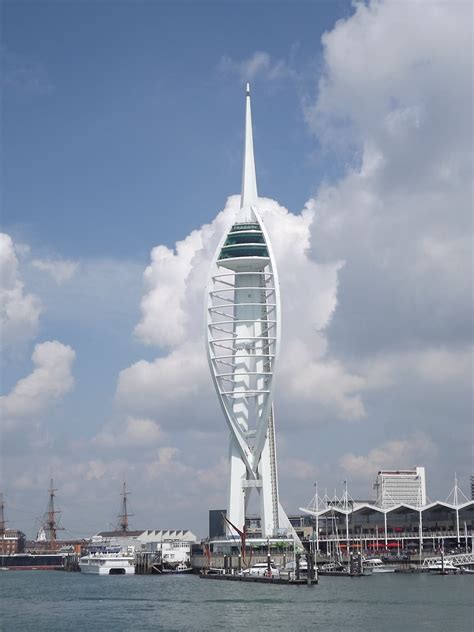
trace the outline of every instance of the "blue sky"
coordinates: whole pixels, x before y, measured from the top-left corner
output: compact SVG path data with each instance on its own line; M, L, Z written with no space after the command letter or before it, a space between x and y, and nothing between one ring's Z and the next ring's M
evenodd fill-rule
M276 404L281 500L290 513L309 500L315 480L330 491L348 479L353 497L372 497L371 478L379 467L426 466L430 499L447 497L455 469L464 488L471 470L471 345L472 167L469 2L338 2L4 2L2 8L2 280L3 368L2 484L9 520L31 535L44 507L49 474L55 477L65 525L70 533L87 534L115 522L123 476L129 481L135 527L190 528L205 536L208 509L225 505L227 435L205 362L202 322L203 279L217 241L234 212L241 181L245 80L251 81L257 179L263 214L275 249L282 284L283 344Z
M12 78L4 93L4 157L5 179L4 216L7 228L65 256L123 256L144 260L157 238L169 246L196 226L211 220L229 193L238 193L240 184L240 140L242 136L242 78L236 73L222 68L222 58L242 59L259 49L285 61L294 58L297 68L320 63L320 36L335 20L348 14L349 2L291 3L94 2L5 3L3 41L7 62L7 76ZM301 208L315 187L315 175L331 178L333 167L314 157L316 144L306 131L299 99L303 90L314 91L315 86L302 84L289 90L282 85L259 86L258 78L253 86L260 106L255 119L260 188L290 206Z

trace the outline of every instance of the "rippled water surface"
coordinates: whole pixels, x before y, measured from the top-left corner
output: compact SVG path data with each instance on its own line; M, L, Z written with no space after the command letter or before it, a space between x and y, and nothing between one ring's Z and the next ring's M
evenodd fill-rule
M199 631L204 630L265 630L280 631L321 630L325 632L342 631L417 631L470 632L474 629L472 599L474 592L474 575L442 576L389 574L359 578L322 577L317 587L268 585L202 580L195 576L97 576L57 571L10 571L0 573L0 630L4 631L131 630Z

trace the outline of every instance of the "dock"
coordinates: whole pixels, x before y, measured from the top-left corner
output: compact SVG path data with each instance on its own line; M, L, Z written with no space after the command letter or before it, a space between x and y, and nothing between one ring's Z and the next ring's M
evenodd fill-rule
M273 577L255 576L218 573L202 573L198 576L202 579L207 579L227 581L233 581L268 584L290 585L301 586L305 585L312 586L318 584L318 579L302 578L298 579L289 577Z

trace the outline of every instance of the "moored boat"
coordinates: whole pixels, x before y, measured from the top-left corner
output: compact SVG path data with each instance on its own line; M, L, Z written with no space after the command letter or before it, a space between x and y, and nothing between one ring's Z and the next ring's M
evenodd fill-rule
M363 563L364 567L368 572L372 571L372 573L394 573L397 567L384 564L382 560L378 558L374 558L370 559L366 559Z
M79 562L79 567L82 573L105 575L114 575L123 574L128 575L135 574L135 559L134 555L128 552L122 552L101 552L91 553L82 557Z
M450 560L440 560L438 559L424 566L424 570L426 570L432 574L458 574L461 570L453 564Z
M274 561L272 560L269 566L267 562L257 563L241 572L243 576L247 575L251 576L270 577L280 577L280 572Z

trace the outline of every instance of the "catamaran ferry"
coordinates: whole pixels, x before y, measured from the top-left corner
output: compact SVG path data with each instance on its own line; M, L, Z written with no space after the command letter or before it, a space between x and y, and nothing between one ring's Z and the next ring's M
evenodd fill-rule
M79 562L79 566L82 573L98 574L100 575L135 574L135 558L134 553L117 551L109 552L101 552L91 553L81 558Z

